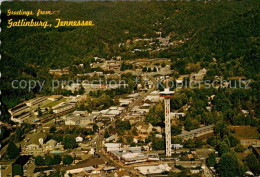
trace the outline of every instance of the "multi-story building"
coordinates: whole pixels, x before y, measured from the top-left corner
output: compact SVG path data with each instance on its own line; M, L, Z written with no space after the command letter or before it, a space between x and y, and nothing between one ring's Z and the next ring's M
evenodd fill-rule
M52 95L48 97L48 100L55 101L57 101L63 98L63 96L61 95Z
M66 111L73 110L75 108L75 104L65 104L60 106L59 106L53 109L53 112L57 114L58 113L65 112Z
M15 115L14 114L24 110L28 108L27 104L23 103L20 104L8 110L8 111L11 115Z
M176 136L182 138L183 142L185 140L191 139L202 136L208 134L213 133L214 129L214 125L208 125L210 126L206 126L196 129L192 130L188 132L183 133L179 135Z
M25 119L31 116L31 113L29 112L24 112L18 115L12 116L11 115L11 120L14 122L20 123L20 124L24 122L24 118Z
M33 106L42 102L48 99L45 97L37 97L39 98L35 98L31 100L30 100L25 104L28 106Z
M95 123L96 118L98 117L100 113L99 112L95 112L87 114L85 111L75 111L71 114L67 114L69 115L64 116L65 121L65 125L74 125L87 126L87 125Z

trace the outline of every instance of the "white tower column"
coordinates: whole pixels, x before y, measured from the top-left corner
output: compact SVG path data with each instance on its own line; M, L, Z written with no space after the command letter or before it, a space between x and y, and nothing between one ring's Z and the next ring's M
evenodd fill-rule
M167 157L171 157L171 125L170 108L170 98L173 98L174 96L174 91L170 91L170 89L168 88L164 88L166 89L162 92L160 92L160 96L164 98L165 106L165 134L166 150L166 155Z
M170 99L168 98L163 99L165 100L165 106L165 133L166 149L166 155L167 157L171 157L171 125L170 110Z

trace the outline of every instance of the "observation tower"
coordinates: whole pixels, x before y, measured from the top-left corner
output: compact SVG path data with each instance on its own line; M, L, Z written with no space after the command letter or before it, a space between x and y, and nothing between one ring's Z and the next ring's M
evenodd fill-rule
M160 93L160 97L162 97L164 98L165 108L165 134L166 150L166 155L167 157L171 157L171 125L170 108L170 98L173 98L174 96L174 91L170 91L170 89L169 88L165 88L165 90L161 92Z

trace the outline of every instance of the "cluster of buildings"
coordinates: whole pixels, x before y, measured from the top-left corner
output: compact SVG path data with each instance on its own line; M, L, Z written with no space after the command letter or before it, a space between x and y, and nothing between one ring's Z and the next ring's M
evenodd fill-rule
M65 125L78 125L83 127L92 129L91 123L92 124L96 122L96 120L97 116L101 113L98 112L88 113L85 111L75 111L72 113L68 114L64 116L63 115L64 122L65 120Z
M99 81L91 83L73 83L70 85L65 86L65 89L73 91L78 90L81 86L86 90L103 90L110 89L123 88L127 88L128 86L129 85L124 82L126 81L121 81L105 83L99 83Z
M101 114L100 115L98 118L98 121L105 123L110 122L112 121L122 113L126 108L126 107L111 106L110 108L103 110L100 111Z
M157 103L163 100L159 95L159 91L156 90L150 93L150 94L145 97L145 101L149 101L153 103Z
M41 119L39 114L39 110L41 112L43 116L48 113L49 113L50 109L52 110L54 114L60 114L72 111L75 109L77 101L73 101L74 99L72 98L68 100L70 101L64 102L59 101L64 97L61 95L53 95L46 97L47 96L42 96L31 99L20 104L8 110L11 115L11 119L12 121L20 124L26 122L34 123L40 120Z
M207 69L204 68L202 69L196 73L191 73L190 76L190 81L202 81L207 72Z
M65 152L64 151L64 146L56 141L52 139L46 142L45 143L46 135L42 133L40 134L38 134L40 138L39 139L35 138L33 138L30 140L24 145L21 148L22 151L21 154L26 155L30 155L35 156L39 155L44 156L44 155L49 153L53 154L57 154Z
M124 146L120 143L106 143L104 144L106 152L115 159L120 161L126 165L132 164L145 162L150 161L158 161L160 160L158 154L146 154L142 153L141 148L141 146L132 147L128 146Z
M179 43L184 43L184 41L180 40L181 41L177 41L171 42L170 39L170 35L163 37L161 36L162 32L156 32L156 34L160 35L159 37L155 38L137 38L137 37L133 39L133 42L134 44L140 42L147 42L147 45L143 46L146 48L136 48L132 50L133 53L137 52L141 52L146 51L155 52L160 50L164 50L168 48L173 45L175 45ZM124 44L120 44L119 47L122 45L126 45ZM156 44L157 42L157 46Z
M113 166L110 166L106 165L104 161L100 159L94 160L95 159L90 159L87 163L80 165L69 167L64 176L69 177L70 175L75 176L85 176L85 175L89 176L94 175L99 176L99 175L103 176L120 177L129 177L133 175L134 174L129 174L125 169L121 168L117 168ZM134 169L138 171L141 174L145 176L150 175L157 175L169 172L172 168L166 163L162 163L164 164L157 165L143 166L135 167Z
M107 70L119 70L121 66L120 62L116 60L109 60L105 61L103 65L101 67L102 69Z
M74 109L75 109L76 105L72 103L66 103L64 102L59 105L55 107L53 107L53 112L57 114L64 112L70 111Z
M101 158L94 158L96 159L91 158L90 159L83 163L74 165L75 166L69 166L65 168L66 170L65 174L64 175L65 177L74 176L72 177L91 176L102 176L121 177L128 177L132 176L132 175L128 173L125 169L121 168L117 168L113 166L106 164L108 163Z
M83 127L88 129L92 129L93 128L93 124L97 124L100 127L107 123L111 122L123 112L126 108L126 107L111 106L110 108L104 110L98 111L94 111L91 113L86 112L88 111L75 111L66 115L62 116L62 119L56 121L63 122L64 122L65 125L70 126L78 126ZM59 110L68 111L75 108L75 104L65 104L54 109L54 111Z
M53 69L49 70L49 73L56 76L66 75L69 74L69 67L66 67L62 69Z
M47 97L39 97L32 99L22 103L8 110L11 115L11 119L13 122L20 123L20 124L23 123L25 119L30 117L31 115L30 109L41 104L43 102L47 100Z

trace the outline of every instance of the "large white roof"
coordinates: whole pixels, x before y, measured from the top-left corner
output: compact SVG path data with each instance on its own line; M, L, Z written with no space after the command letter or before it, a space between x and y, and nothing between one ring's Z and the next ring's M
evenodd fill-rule
M157 166L146 166L136 167L135 169L139 170L141 174L142 173L143 175L152 174L159 174L163 172L168 171L172 168L167 165L169 164L161 164Z
M105 147L107 148L114 147L120 147L121 145L121 143L105 143Z

